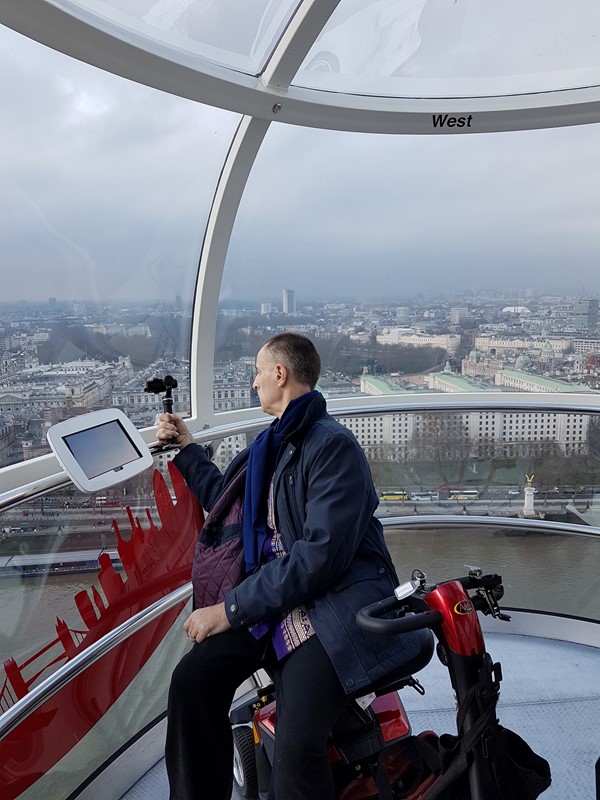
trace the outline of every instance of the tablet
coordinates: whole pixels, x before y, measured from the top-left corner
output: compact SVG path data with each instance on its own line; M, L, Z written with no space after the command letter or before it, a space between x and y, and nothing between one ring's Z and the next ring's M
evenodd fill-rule
M147 445L129 418L118 408L100 410L68 419L53 426L47 432L48 441L58 460L76 486L84 492L91 493L125 481L153 465L153 458Z

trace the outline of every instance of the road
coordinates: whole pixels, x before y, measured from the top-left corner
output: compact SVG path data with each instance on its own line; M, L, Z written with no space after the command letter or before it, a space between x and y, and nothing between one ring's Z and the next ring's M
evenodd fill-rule
M377 516L391 516L416 513L431 514L447 514L462 513L465 508L468 513L483 515L489 514L503 516L517 514L524 506L525 497L522 491L516 496L508 495L509 490L505 487L487 487L482 490L478 499L460 500L445 499L431 500L382 501L377 512ZM591 506L595 496L600 496L590 489L578 494L547 492L538 491L534 496L534 510L559 514L564 512L567 505L574 505L580 512ZM427 490L418 489L420 493Z

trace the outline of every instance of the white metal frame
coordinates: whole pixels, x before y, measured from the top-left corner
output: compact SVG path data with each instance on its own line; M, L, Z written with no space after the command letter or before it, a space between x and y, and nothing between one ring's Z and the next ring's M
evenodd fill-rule
M428 98L380 97L338 92L328 92L289 85L302 60L297 55L308 53L316 37L340 0L303 0L260 77L253 76L191 56L131 32L122 31L73 6L73 14L68 14L47 0L0 0L0 22L55 49L107 71L166 92L253 117L309 127L363 132L450 135L567 126L600 121L600 87L595 86L576 89L492 97ZM470 128L433 128L432 115L445 113L461 116L473 114Z
M334 417L357 416L390 413L430 413L484 411L494 411L534 413L570 413L595 414L600 412L600 396L596 394L562 394L483 392L443 394L412 392L398 395L342 398L328 401L328 410ZM67 474L62 471L54 455L50 454L5 468L2 472L2 491L0 495L0 511L39 495L70 484ZM258 408L245 409L215 414L211 409L206 409L206 418L211 418L212 425L200 423L205 418L201 415L188 421L197 442L206 443L230 436L252 432L265 426L271 419ZM156 450L155 427L140 431L145 442ZM205 351L199 343L195 354L197 358ZM213 335L205 321L208 337Z

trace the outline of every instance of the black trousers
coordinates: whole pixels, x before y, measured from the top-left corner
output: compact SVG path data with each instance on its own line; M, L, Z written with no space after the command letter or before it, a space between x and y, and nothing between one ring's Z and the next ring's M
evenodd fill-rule
M280 662L276 661L271 645L255 639L247 631L231 630L194 645L174 670L169 693L167 735L165 757L170 788L170 800L230 800L232 789L233 745L229 712L236 688L257 669L265 667L271 675L277 690L277 717L274 761L269 800L334 800L334 787L328 759L327 741L333 724L345 703L345 695L334 668L315 635Z

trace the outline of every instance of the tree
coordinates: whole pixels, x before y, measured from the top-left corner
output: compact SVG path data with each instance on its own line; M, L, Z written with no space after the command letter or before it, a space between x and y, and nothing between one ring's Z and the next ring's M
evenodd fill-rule
M471 447L468 437L468 430L460 414L426 412L421 415L418 429L413 439L413 450L415 457L424 460L433 461L437 465L440 475L446 480L450 480L448 473L448 467L454 462L458 464L458 480L462 480L471 452Z

